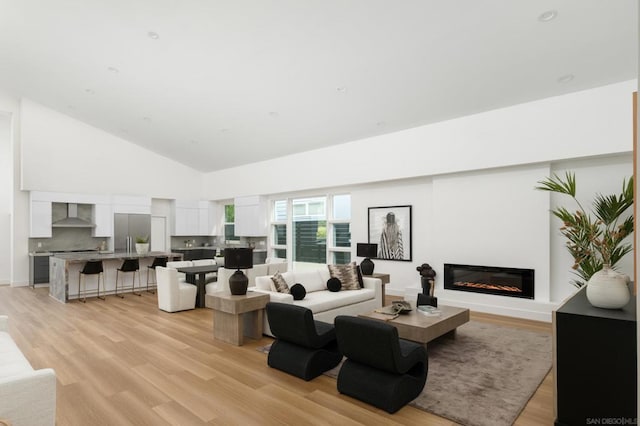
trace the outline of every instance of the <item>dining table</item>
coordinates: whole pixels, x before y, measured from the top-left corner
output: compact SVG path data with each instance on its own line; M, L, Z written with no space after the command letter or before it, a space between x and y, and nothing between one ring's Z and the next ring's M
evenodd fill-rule
M197 286L196 305L198 307L205 307L206 281L206 275L209 273L217 272L220 266L218 265L202 265L198 266L186 266L177 268L177 271L185 274L187 282Z

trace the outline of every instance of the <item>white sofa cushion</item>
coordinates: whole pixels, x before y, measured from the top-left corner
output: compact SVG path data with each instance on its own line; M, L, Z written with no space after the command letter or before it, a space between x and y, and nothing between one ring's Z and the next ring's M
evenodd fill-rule
M293 271L288 271L280 274L284 278L288 285L290 287L295 284L296 284L295 275ZM272 291L276 291L275 288L275 284Z
M257 288L261 290L273 291L273 281L271 280L271 276L260 276L256 277L254 282L256 287Z
M33 370L30 364L19 349L11 337L8 332L0 331L0 377L4 378L26 372L32 372Z
M326 290L326 281L323 282L319 270L312 270L310 271L296 271L294 274L295 279L295 283L299 283L303 285L307 293L319 291Z
M329 279L331 277L330 274L328 267L325 266L325 267L318 269L322 282L325 284L325 289L326 287L326 283Z
M268 274L271 275L275 274L277 272L283 273L287 271L288 269L288 265L284 259L283 261L267 263L268 265Z
M305 307L311 310L314 314L365 301L375 298L375 293L374 289L364 288L359 290L345 291L334 293L327 291L319 291L307 293L304 299L295 302L296 305Z

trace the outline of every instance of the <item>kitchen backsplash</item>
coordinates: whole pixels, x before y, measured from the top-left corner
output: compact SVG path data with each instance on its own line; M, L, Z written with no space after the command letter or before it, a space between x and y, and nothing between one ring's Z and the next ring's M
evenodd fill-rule
M109 238L99 237L92 237L92 228L52 228L52 238L29 238L29 252L40 251L65 250L72 250L91 249L98 248L103 241L107 241L107 247ZM41 247L38 247L38 243L41 243Z
M173 236L171 239L171 248L183 248L187 247L187 242L193 246L191 247L201 247L208 244L210 247L223 248L227 246L235 246L246 247L251 243L255 244L255 248L266 248L266 238L262 237L240 237L240 240L229 243L225 242L224 237L209 237L195 236L191 237L187 236Z

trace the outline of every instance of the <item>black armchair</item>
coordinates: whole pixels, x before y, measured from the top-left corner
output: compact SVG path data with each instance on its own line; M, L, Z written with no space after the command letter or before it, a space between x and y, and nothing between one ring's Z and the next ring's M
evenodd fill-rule
M342 355L338 349L333 325L319 321L315 321L310 309L290 304L276 303L269 302L266 306L266 311L271 330L276 339L272 345L268 355L268 365L308 381L337 366L342 359Z
M420 394L425 386L428 368L427 350L422 345L399 338L397 329L391 325L380 321L348 316L338 316L335 320L336 334L339 348L347 358L340 371L337 382L338 391L392 413L397 411Z

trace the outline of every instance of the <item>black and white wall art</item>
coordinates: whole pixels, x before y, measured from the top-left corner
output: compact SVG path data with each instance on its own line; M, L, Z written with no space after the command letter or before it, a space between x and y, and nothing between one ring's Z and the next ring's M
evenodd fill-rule
M411 228L411 206L391 206L387 207L370 207L368 210L368 233L369 243L378 243L378 259L389 260L408 261L412 261L411 245L412 241Z

